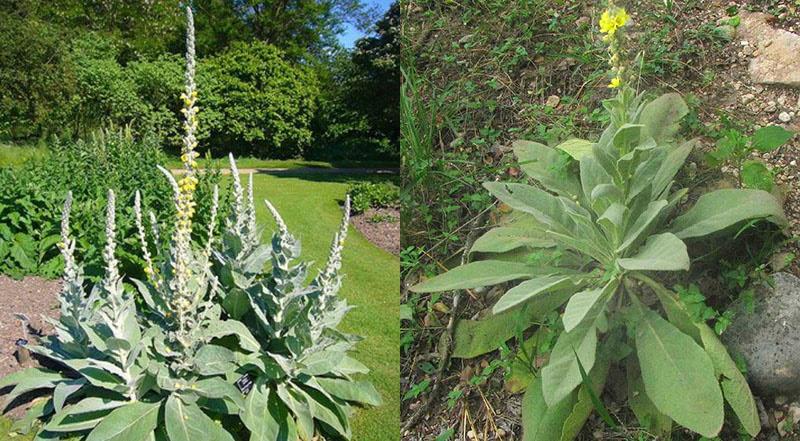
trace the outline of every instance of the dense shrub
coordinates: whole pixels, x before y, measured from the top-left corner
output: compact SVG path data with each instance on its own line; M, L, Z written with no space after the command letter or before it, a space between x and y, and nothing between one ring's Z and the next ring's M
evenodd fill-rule
M199 97L207 132L213 141L213 145L263 157L299 157L311 140L310 125L318 92L316 80L312 73L305 68L293 65L283 59L280 51L274 47L260 42L234 44L228 51L201 64L199 81L200 87L205 92Z
M130 206L136 189L141 189L144 202L162 221L171 215L173 204L155 196L169 191L169 185L155 166L165 163L165 157L159 148L159 138L150 135L136 140L128 130L100 130L84 141L54 140L51 145L51 154L41 161L31 161L19 170L3 169L0 173L0 255L0 271L15 277L33 274L49 277L57 276L62 268L62 262L55 247L59 230L58 208L69 189L74 193L75 201L72 212L72 223L80 234L77 241L77 253L85 263L88 276L102 275L102 250L95 245L104 234L103 215L105 208L106 189L114 189L119 200ZM125 272L129 274L139 274L141 265L136 242L131 240L120 244L118 257ZM210 191L213 184L219 181L219 172L201 175L198 187L198 215L202 220L208 217ZM117 222L121 233L132 233L133 214L130 208L119 211Z
M359 213L364 212L371 208L375 208L396 207L399 203L399 187L389 182L375 183L365 182L351 185L348 192L352 201L352 205L354 213Z

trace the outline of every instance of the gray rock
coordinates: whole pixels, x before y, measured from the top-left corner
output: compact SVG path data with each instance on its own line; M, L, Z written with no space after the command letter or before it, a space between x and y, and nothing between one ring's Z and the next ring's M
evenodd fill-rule
M738 34L743 38L748 40L758 48L758 54L750 60L749 71L752 80L757 83L786 85L787 86L800 87L800 59L797 55L800 51L800 35L772 27L768 22L770 15L762 13L752 13L745 11L740 11L741 19Z
M722 335L722 339L732 354L741 354L747 362L749 383L758 395L776 395L797 396L800 392L800 279L789 273L779 272L774 275L775 288L761 289L757 297L754 313L739 312L728 330Z

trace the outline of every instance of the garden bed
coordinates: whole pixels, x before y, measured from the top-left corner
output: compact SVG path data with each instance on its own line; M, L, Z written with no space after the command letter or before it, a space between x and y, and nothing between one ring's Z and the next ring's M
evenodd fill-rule
M395 255L399 255L400 251L400 233L399 210L395 208L380 208L376 209L369 209L367 212L352 216L352 221L355 227L371 242L377 246Z

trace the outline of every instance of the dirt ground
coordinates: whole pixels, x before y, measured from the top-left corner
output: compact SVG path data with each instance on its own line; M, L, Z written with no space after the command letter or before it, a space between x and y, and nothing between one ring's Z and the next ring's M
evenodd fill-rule
M399 210L395 208L382 208L378 209L369 209L367 212L356 215L352 217L352 223L369 241L381 248L395 255L399 255L400 251L400 235Z
M27 277L22 280L15 280L5 276L0 276L0 378L13 372L32 365L36 361L31 361L24 365L19 364L16 352L17 348L16 342L20 339L31 339L31 335L39 334L48 332L49 326L42 318L43 315L58 318L58 295L60 288L61 280L48 280L36 277ZM25 410L23 406L11 410L7 415L13 418L21 417ZM29 321L25 327L18 317L19 313L25 315Z

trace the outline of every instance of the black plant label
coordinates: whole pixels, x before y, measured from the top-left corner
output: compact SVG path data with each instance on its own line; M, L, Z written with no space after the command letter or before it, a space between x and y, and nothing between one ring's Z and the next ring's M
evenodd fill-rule
M235 381L235 385L240 391L243 395L247 395L250 392L254 385L254 379L247 373Z

